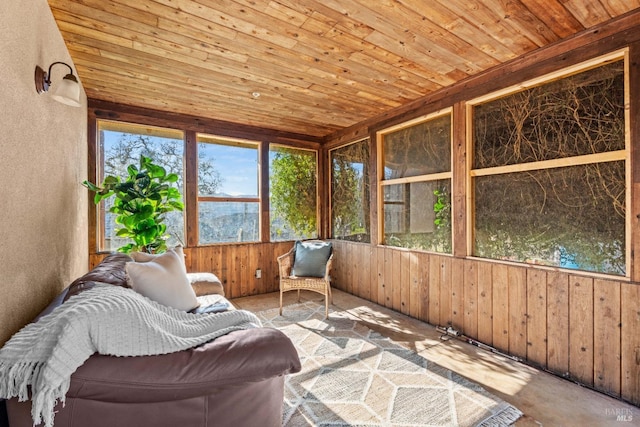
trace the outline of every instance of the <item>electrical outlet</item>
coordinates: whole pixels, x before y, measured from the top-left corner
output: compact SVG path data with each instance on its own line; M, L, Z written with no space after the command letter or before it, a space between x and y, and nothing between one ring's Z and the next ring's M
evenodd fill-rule
M258 279L262 278L261 277L261 269L256 269L255 273L255 277Z

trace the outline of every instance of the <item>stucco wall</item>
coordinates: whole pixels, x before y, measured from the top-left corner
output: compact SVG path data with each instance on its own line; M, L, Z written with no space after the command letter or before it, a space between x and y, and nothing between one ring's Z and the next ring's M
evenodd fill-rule
M75 277L86 271L88 264L87 237L87 191L79 184L87 175L87 119L86 96L81 94L83 106L79 108L70 107L54 101L49 94L36 94L34 82L34 69L37 64L46 70L53 61L65 61L74 67L46 0L3 0L0 16L0 290L0 345L38 313L62 289ZM53 68L53 84L61 79L67 69L64 65Z

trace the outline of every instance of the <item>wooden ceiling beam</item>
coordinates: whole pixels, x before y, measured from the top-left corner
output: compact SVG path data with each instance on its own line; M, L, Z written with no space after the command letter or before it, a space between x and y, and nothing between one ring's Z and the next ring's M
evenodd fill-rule
M169 123L172 128L214 135L299 146L312 149L317 148L321 142L321 138L303 134L283 131L276 129L260 127L220 120L204 118L200 116L149 109L135 106L90 98L88 102L89 114L104 120L116 120L153 126L166 127Z

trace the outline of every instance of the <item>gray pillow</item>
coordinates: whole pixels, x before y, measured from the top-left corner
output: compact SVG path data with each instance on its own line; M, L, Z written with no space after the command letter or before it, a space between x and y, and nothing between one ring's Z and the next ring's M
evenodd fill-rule
M305 277L324 277L326 264L331 254L332 247L330 242L312 241L297 241L295 245L295 252L294 263L291 275Z

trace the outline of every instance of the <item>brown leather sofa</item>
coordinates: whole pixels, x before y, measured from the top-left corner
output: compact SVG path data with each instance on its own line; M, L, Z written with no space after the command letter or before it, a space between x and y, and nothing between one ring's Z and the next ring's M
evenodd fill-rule
M56 407L55 427L134 427L151 426L155 427L244 426L280 426L282 421L284 382L285 375L300 371L301 365L295 348L287 337L277 329L258 328L235 331L196 348L159 356L116 357L93 354L71 377L71 385L66 397L66 405ZM93 270L75 281L58 296L38 317L50 312L72 295L94 286L96 281L126 287L124 264L132 259L125 254L111 254ZM10 427L32 427L30 401L19 402L14 398L6 402Z

